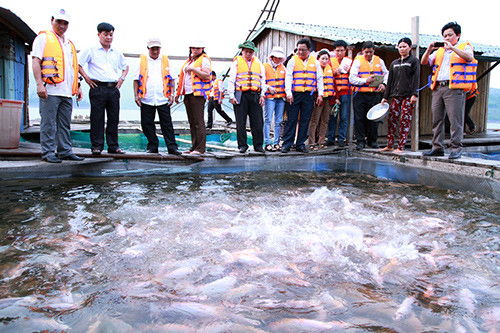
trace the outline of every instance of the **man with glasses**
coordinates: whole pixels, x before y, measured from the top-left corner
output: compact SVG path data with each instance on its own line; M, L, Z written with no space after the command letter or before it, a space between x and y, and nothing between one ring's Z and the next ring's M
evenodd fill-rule
M287 112L287 120L284 129L282 153L288 153L295 140L295 146L298 152L307 153L305 142L308 137L308 128L314 104L322 105L324 89L323 86L323 73L319 61L314 57L310 55L311 49L311 41L306 38L302 38L297 43L297 54L292 57L287 64L285 80L285 89L287 101L290 104ZM317 90L317 95L316 102L313 94ZM295 139L298 125L298 131L296 141Z

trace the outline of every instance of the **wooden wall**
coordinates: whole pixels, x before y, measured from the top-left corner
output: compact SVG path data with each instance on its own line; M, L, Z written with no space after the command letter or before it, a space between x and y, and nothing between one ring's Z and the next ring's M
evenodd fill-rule
M293 52L299 39L307 36L300 35L276 30L267 29L254 41L259 51L256 56L263 62L267 62L268 58L273 46L281 46L285 51L286 56ZM472 109L470 115L476 126L476 131L481 132L486 131L489 93L489 75L481 80L478 84L479 95L477 96L475 104ZM419 107L420 123L419 130L421 135L432 135L431 90L427 87L420 91ZM383 59L388 69L392 61L400 57L395 49L380 47L376 49L375 53ZM310 37L313 42L313 50L319 51L321 48L333 49L333 42L328 40ZM427 84L431 69L429 66L422 66L421 71L421 88ZM490 67L490 63L479 61L477 73L478 77ZM353 58L361 51L360 45L354 45L349 51ZM385 136L387 132L387 120L379 128L379 135Z

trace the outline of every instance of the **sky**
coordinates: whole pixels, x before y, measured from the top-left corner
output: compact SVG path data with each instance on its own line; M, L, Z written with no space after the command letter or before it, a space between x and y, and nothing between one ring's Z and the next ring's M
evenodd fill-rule
M205 41L207 55L214 57L233 57L255 23L267 0L242 1L238 0L213 0L209 1L195 0L186 1L158 0L150 0L137 3L133 1L101 1L92 0L80 1L68 0L62 1L0 0L0 6L11 10L25 22L36 32L50 28L50 19L55 10L63 8L70 14L71 20L67 34L79 50L98 43L96 25L101 22L108 22L114 25L115 31L114 47L124 53L146 53L146 40L150 37L159 37L163 44L162 52L168 55L187 55L190 41L201 40ZM410 33L412 17L419 16L421 34L439 34L443 25L451 21L457 21L462 27L462 36L461 40L492 45L500 45L500 39L496 33L499 12L491 9L496 8L497 1L492 0L476 1L476 8L468 1L459 0L451 1L425 0L404 2L389 0L382 1L364 0L351 1L311 0L307 1L289 0L281 0L276 12L275 20L344 27ZM492 72L491 87L500 88L500 65Z

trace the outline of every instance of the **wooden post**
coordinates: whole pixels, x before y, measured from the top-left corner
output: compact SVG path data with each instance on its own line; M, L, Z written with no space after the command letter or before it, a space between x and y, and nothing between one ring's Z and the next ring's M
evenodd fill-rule
M411 142L411 151L415 152L419 150L419 122L420 124L419 117L419 97L415 106L415 107L412 119ZM411 24L412 40L413 44L412 48L412 52L415 57L419 59L420 58L419 51L419 16L412 17Z

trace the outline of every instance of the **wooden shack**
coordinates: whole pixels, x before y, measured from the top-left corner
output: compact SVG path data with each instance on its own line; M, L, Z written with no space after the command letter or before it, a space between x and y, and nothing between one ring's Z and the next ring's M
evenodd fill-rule
M388 67L392 61L399 57L396 47L398 40L403 37L411 37L411 33L388 32L356 29L298 23L271 21L265 21L250 39L254 42L259 50L257 55L263 62L267 61L273 46L281 46L287 55L293 53L298 40L304 37L310 38L313 44L313 50L318 51L325 48L331 51L336 40L344 40L349 44L348 51L348 56L354 58L361 50L361 46L364 41L372 41L376 46L375 53L382 58ZM485 75L478 83L479 94L470 115L476 125L476 131L482 132L486 131L488 108L489 89L490 85L489 75ZM477 73L478 78L492 67L492 62L500 62L500 47L474 43L474 41L468 41L474 46L475 56L479 63ZM432 135L431 92L429 88L425 88L420 91L419 110L419 135ZM419 34L421 55L425 52L425 48L434 40L442 40L442 36ZM432 69L428 66L422 66L421 73L421 88L427 84ZM379 128L379 135L387 135L387 125L385 124Z
M7 99L24 101L22 122L21 125L21 131L29 123L28 114L28 100L29 94L28 90L29 78L29 66L31 65L28 56L31 51L32 43L36 36L35 32L24 22L10 10L0 7L0 99Z

